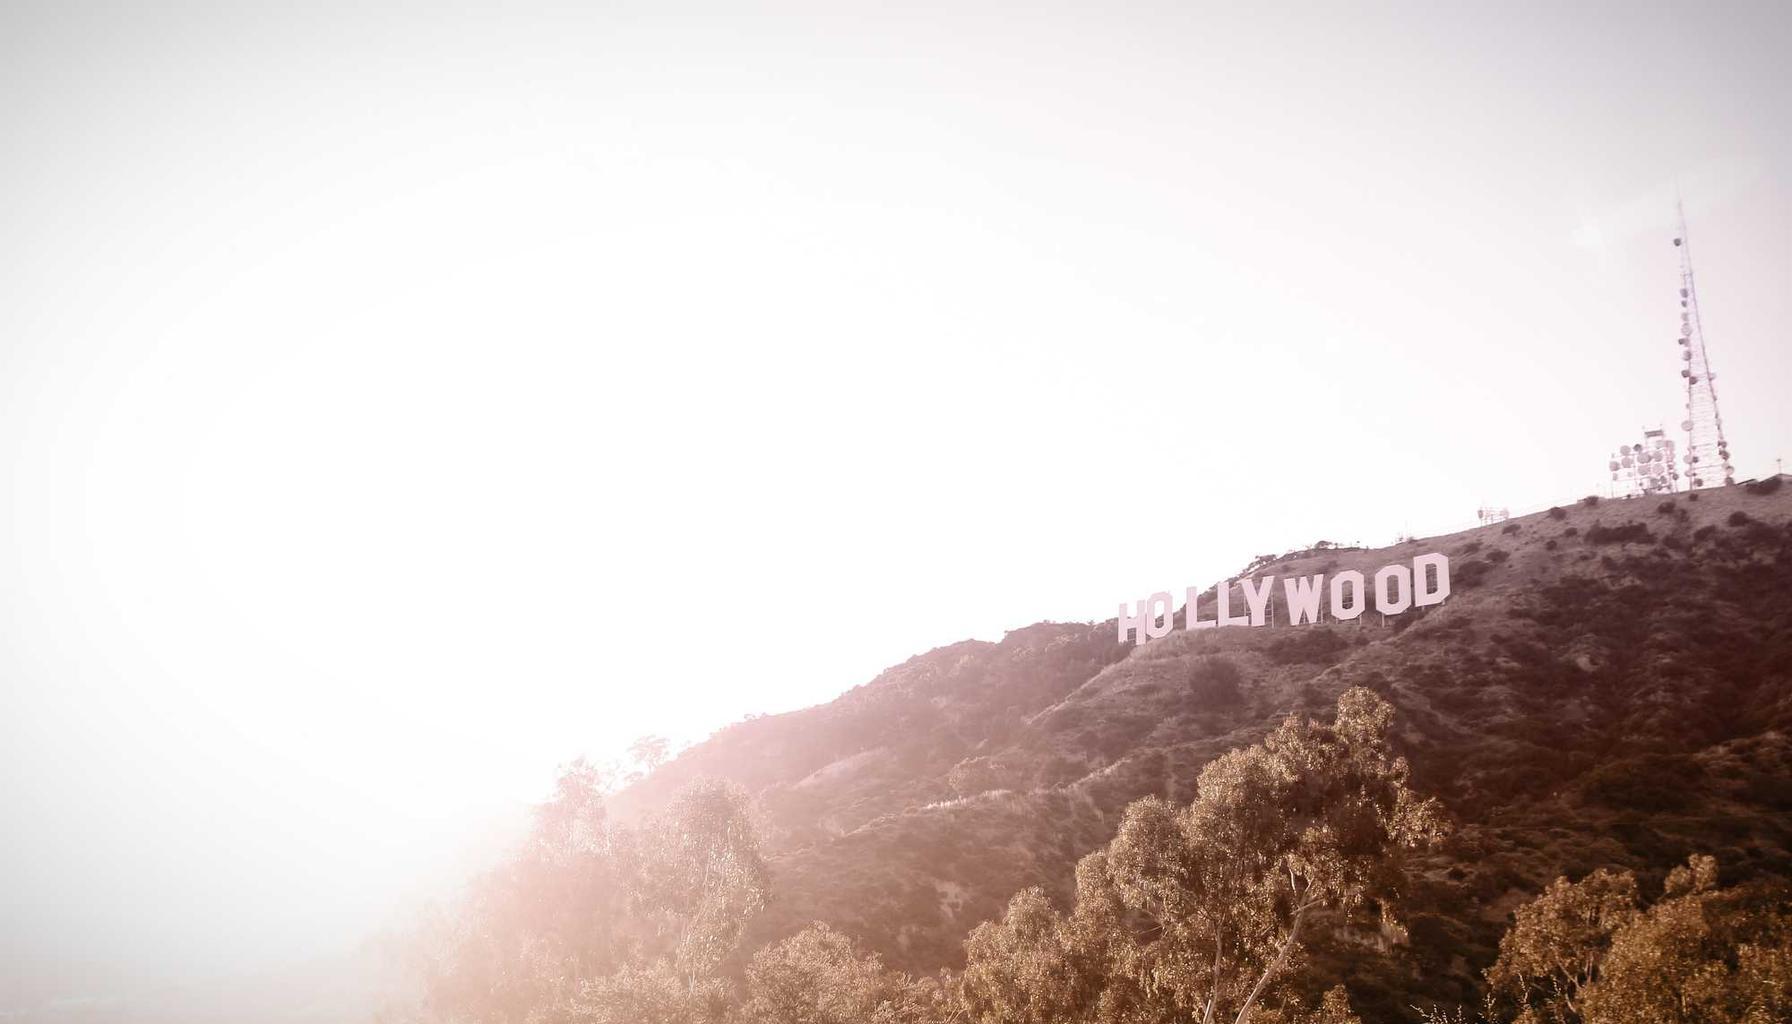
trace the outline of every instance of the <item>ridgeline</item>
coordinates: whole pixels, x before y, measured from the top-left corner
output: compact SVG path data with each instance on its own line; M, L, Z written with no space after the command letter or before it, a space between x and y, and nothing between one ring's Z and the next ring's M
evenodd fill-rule
M1404 932L1335 928L1312 944L1313 977L1343 978L1366 1019L1393 1019L1419 998L1468 1003L1515 909L1563 873L1575 878L1601 867L1632 869L1649 886L1694 852L1716 853L1727 882L1792 874L1792 488L1775 479L1672 496L1581 502L1504 523L1377 550L1313 550L1252 566L1257 575L1305 575L1374 568L1435 549L1450 556L1454 591L1447 603L1396 617L1256 629L1179 630L1143 646L1117 642L1115 623L1042 623L1012 631L999 643L967 641L920 654L824 706L737 723L685 752L612 802L624 819L660 809L682 785L701 777L732 780L757 800L776 897L745 936L748 950L825 921L910 972L962 965L964 937L1023 888L1039 884L1067 904L1077 859L1111 839L1126 804L1149 794L1186 804L1201 766L1227 750L1256 742L1289 714L1325 716L1348 687L1365 686L1391 701L1416 790L1441 800L1454 828L1403 905ZM1386 955L1355 956L1367 943Z

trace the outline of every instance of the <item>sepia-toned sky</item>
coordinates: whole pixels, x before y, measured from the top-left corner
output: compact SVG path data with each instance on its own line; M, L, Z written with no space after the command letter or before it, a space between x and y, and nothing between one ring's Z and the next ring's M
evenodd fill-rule
M1610 449L1680 419L1673 203L1685 198L1725 426L1743 478L1792 453L1792 15L1783 5L1421 5L1365 11L1225 4L655 4L541 5L6 5L0 17L0 780L0 1004L283 964L347 948L458 865L471 837L547 790L558 762L611 755L645 732L691 741L736 718L823 701L911 654L1041 620L1106 619L1121 599L1222 577L1264 551L1463 528L1483 503L1530 509L1601 490Z

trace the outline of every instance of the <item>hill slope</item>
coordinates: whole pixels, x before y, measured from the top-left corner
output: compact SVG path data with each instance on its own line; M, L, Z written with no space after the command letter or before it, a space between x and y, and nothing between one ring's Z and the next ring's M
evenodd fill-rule
M1255 576L1365 571L1435 549L1451 555L1454 593L1445 605L1384 620L1371 613L1353 623L1175 632L1141 647L1116 642L1114 624L1039 624L1011 632L999 643L963 642L917 656L825 706L738 723L688 751L616 800L619 814L641 813L700 775L734 779L759 798L773 862L776 901L748 937L749 948L821 919L844 929L908 970L959 964L963 936L1028 884L1067 894L1075 860L1109 838L1126 803L1153 792L1186 802L1200 767L1223 750L1254 741L1288 713L1324 713L1347 686L1366 685L1394 702L1417 788L1442 798L1457 827L1405 910L1409 934L1370 939L1392 955L1354 958L1321 943L1314 962L1346 971L1362 1008L1395 1015L1419 994L1462 999L1492 953L1509 911L1555 876L1616 864L1655 878L1694 850L1717 853L1729 878L1792 873L1792 486L1762 485L1570 507L1476 530L1382 549L1310 551L1256 567Z

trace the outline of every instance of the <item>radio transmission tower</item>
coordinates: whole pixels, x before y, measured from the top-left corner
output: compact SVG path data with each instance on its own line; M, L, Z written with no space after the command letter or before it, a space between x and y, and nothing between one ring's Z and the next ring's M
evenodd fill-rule
M1679 342L1684 366L1681 372L1686 384L1686 419L1681 423L1687 437L1684 454L1689 489L1734 483L1733 469L1722 423L1699 312L1690 248L1683 208L1679 208L1680 231L1673 244L1680 250L1681 269Z

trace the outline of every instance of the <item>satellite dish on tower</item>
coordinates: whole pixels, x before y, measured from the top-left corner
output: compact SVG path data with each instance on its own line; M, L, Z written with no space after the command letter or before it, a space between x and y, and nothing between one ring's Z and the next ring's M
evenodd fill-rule
M1686 436L1684 460L1688 466L1718 464L1725 467L1726 483L1731 482L1731 463L1714 386L1716 378L1709 364L1709 356L1700 321L1696 286L1683 207L1679 212L1679 229L1672 241L1680 251L1680 340L1685 367L1681 374L1686 386L1686 417L1680 425ZM1706 486L1701 472L1689 469L1687 476L1690 486L1696 488Z

